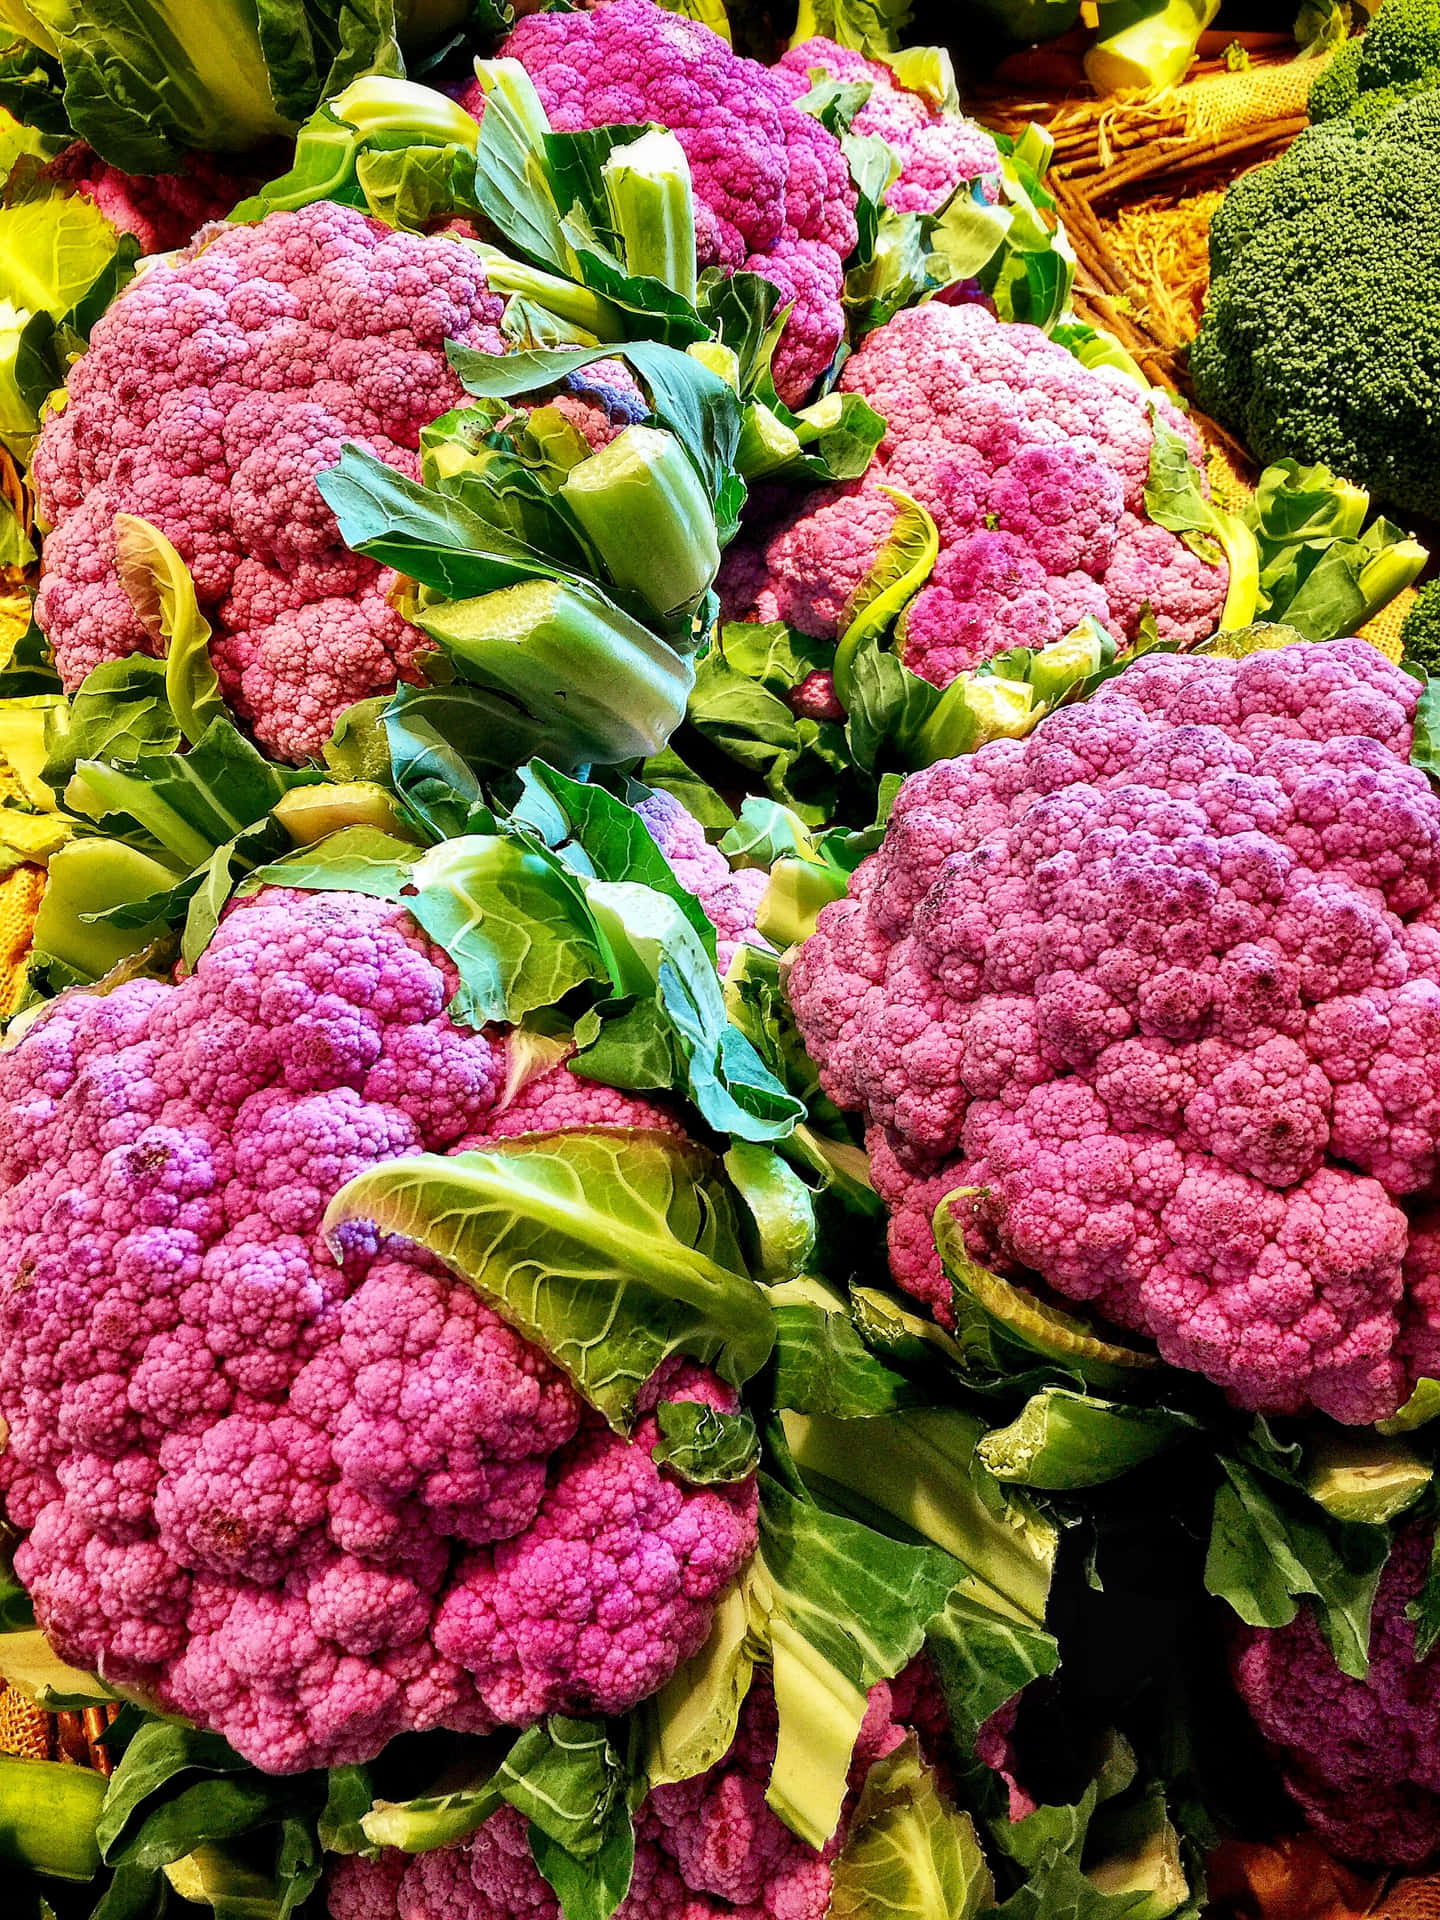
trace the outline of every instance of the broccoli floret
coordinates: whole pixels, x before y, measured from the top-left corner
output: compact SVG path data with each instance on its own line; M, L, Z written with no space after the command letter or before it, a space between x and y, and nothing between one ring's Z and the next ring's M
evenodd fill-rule
M1308 129L1280 159L1245 176L1229 190L1211 228L1211 287L1191 363L1198 403L1267 462L1286 455L1323 465L1370 489L1375 500L1406 513L1440 516L1440 93L1395 107L1372 127L1341 118Z
M1370 123L1398 102L1440 86L1440 0L1388 0L1364 35L1341 48L1321 72L1309 91L1308 108L1312 123L1346 115Z
M1403 623L1400 636L1405 661L1422 668L1430 675L1440 674L1440 579L1431 581L1420 590Z
M1363 38L1353 38L1340 47L1319 70L1310 88L1307 105L1311 121L1316 122L1350 114L1354 108L1360 91L1359 71L1363 48Z

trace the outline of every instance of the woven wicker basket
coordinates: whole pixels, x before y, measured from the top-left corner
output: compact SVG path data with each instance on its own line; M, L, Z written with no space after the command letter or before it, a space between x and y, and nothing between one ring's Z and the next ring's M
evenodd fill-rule
M0 1752L24 1758L66 1762L90 1768L108 1776L114 1763L102 1737L120 1709L112 1705L99 1705L79 1711L48 1712L21 1690L0 1681Z
M1076 304L1083 315L1115 332L1155 377L1183 383L1183 371L1171 358L1193 334L1208 277L1204 227L1225 185L1249 168L1276 156L1307 124L1305 104L1318 64L1295 56L1293 47L1268 37L1247 50L1248 68L1233 72L1221 58L1202 60L1181 86L1113 101L1039 98L980 103L981 117L1007 131L1033 119L1048 127L1057 145L1050 179L1077 256Z

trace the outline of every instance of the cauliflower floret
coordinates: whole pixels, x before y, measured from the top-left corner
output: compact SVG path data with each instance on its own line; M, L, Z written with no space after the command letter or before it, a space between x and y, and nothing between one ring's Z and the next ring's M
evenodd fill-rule
M1225 598L1228 569L1205 562L1172 533L1145 519L1144 498L1152 440L1150 406L1197 451L1193 431L1169 401L1105 370L1089 370L1034 326L1000 323L982 306L934 302L902 312L868 337L844 365L840 387L862 395L887 421L886 435L862 480L820 490L742 535L726 554L718 581L727 618L785 622L818 639L838 639L850 604L893 526L897 508L883 487L909 494L932 515L940 535L940 555L931 576L904 614L904 660L912 671L940 686L1011 646L1044 648L1092 616L1122 645L1135 639L1148 612L1163 638L1192 643L1212 631Z
M9 1522L26 1533L14 1562L58 1651L225 1735L255 1765L281 1772L369 1758L401 1730L526 1724L550 1711L621 1713L658 1686L706 1639L716 1599L755 1544L755 1484L694 1489L652 1462L657 1399L697 1399L732 1410L736 1397L702 1369L671 1362L648 1386L634 1439L614 1435L545 1358L430 1256L357 1225L344 1229L340 1261L318 1233L325 1205L343 1182L386 1159L493 1140L531 1125L679 1125L672 1114L577 1079L505 1106L508 1040L502 1032L461 1032L446 1016L457 975L402 909L361 896L268 889L231 909L191 975L172 985L147 980L59 998L0 1061L0 1408L10 1436L0 1466Z
M698 901L717 931L718 967L722 977L727 974L736 952L745 944L769 948L754 924L760 901L768 884L769 874L761 868L732 870L723 853L707 844L702 826L673 795L657 790L636 809L679 881Z
M84 143L76 141L66 148L40 172L40 181L70 187L92 201L118 231L135 235L143 256L184 246L206 222L223 219L234 205L260 185L260 175L244 164L237 169L234 157L194 152L187 154L177 173L129 175L105 161Z
M856 872L849 898L826 908L790 975L794 1011L832 1097L866 1116L874 1182L891 1209L891 1258L898 1280L948 1318L948 1293L929 1227L934 1208L956 1187L979 1190L962 1217L975 1258L1042 1281L1157 1343L1167 1361L1209 1375L1238 1405L1279 1414L1318 1409L1359 1424L1390 1414L1440 1349L1436 1296L1405 1204L1440 1176L1440 801L1408 757L1417 685L1365 644L1344 640L1227 660L1158 655L1139 661L1084 704L1053 715L1025 742L1001 741L912 777L898 795L883 847Z

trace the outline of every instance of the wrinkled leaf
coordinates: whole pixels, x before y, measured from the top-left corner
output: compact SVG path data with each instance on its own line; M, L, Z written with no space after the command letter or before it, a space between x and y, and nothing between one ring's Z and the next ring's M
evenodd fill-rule
M359 1175L334 1196L322 1226L328 1237L348 1220L366 1220L416 1241L453 1267L499 1312L552 1358L619 1432L628 1430L639 1390L663 1360L683 1351L738 1387L764 1364L774 1339L766 1296L744 1273L728 1208L703 1152L658 1133L614 1129L528 1135L490 1152L400 1159Z
M993 1903L994 1886L970 1815L946 1805L934 1775L921 1759L917 1737L912 1731L899 1747L869 1767L842 1851L834 1864L828 1920L871 1920L880 1913L902 1920L969 1920Z

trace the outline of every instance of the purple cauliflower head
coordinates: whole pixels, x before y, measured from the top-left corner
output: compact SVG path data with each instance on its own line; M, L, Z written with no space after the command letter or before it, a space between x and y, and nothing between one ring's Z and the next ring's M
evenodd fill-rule
M1440 799L1409 760L1417 684L1363 642L1344 641L1259 652L1241 661L1179 656L1143 658L1086 702L1049 717L1026 742L1001 741L913 776L900 791L882 847L856 872L849 897L826 908L791 972L793 1008L831 1096L866 1116L874 1181L892 1209L891 1256L897 1279L947 1317L949 1296L930 1232L933 1209L955 1188L976 1189L961 1215L974 1257L1003 1271L1027 1275L1157 1343L1166 1360L1214 1379L1238 1405L1279 1414L1317 1408L1354 1424L1389 1415L1440 1351L1435 1237L1413 1227L1405 1208L1440 1175Z
M992 204L999 196L1000 159L993 137L977 123L937 107L929 98L902 85L895 71L883 61L869 59L822 36L813 36L784 53L770 74L778 89L777 97L793 105L811 89L811 74L818 69L833 80L870 85L870 96L850 123L855 134L883 138L895 153L902 169L886 194L886 205L895 212L937 212L959 188L978 182L984 198ZM522 18L545 11L544 0L518 0L513 11ZM585 0L585 11L612 4L614 0Z
M781 398L798 404L836 354L844 333L843 262L857 242L856 197L839 143L814 117L793 107L794 77L743 58L707 27L656 7L651 0L610 0L592 12L536 13L520 21L500 51L524 65L555 128L572 132L606 125L657 122L674 131L687 155L694 185L698 264L763 275L793 307L773 364ZM461 99L478 118L483 115L483 93L477 83Z
M347 1227L339 1261L318 1232L326 1203L351 1176L394 1156L485 1145L532 1126L676 1123L660 1110L558 1073L529 1109L504 1033L460 1031L446 1015L456 973L401 909L353 894L299 894L272 888L231 909L191 976L59 998L0 1060L0 1408L9 1436L0 1467L9 1521L25 1535L14 1564L57 1651L221 1732L255 1765L280 1772L367 1758L401 1730L527 1724L549 1711L620 1713L657 1688L707 1637L716 1598L754 1547L754 1483L696 1490L653 1464L658 1398L696 1399L730 1410L735 1396L700 1368L673 1363L650 1383L632 1439L615 1436L558 1372L463 1284L411 1245Z
M790 77L794 100L800 98L811 86L810 75L817 69L837 82L870 84L870 95L853 119L850 130L858 136L882 138L893 151L902 169L885 194L886 206L893 212L937 213L960 187L978 183L984 199L993 204L999 197L1000 156L992 136L975 122L937 107L923 95L902 86L888 65L817 35L788 50L779 61L777 71Z
M1134 640L1148 609L1162 637L1189 644L1212 632L1226 596L1228 569L1202 560L1175 535L1146 519L1144 500L1153 436L1150 406L1198 452L1193 430L1163 394L1146 394L1120 373L1087 367L1033 326L998 322L984 306L931 303L902 312L867 338L843 367L841 389L861 394L887 421L886 434L862 479L817 491L735 543L724 558L719 584L728 619L782 620L818 639L837 639L848 623L848 608L893 526L897 508L886 487L911 496L932 515L941 540L934 573L904 614L904 660L913 672L940 686L1014 645L1043 649L1092 616L1122 645Z
M116 566L114 518L121 511L148 519L170 538L191 570L202 610L212 624L211 654L227 699L274 754L295 761L317 752L345 706L415 675L415 655L429 642L389 604L395 575L347 550L315 480L350 440L415 478L421 428L465 397L445 358L446 340L499 352L501 301L488 290L476 253L457 238L396 233L350 209L323 202L205 236L174 263L159 262L134 282L102 317L70 379L66 406L44 422L33 469L41 514L52 527L35 611L69 690L101 662L161 647L132 606Z
M851 1790L837 1833L820 1853L792 1835L764 1802L776 1748L777 1716L768 1676L759 1671L744 1704L735 1740L723 1759L696 1779L653 1789L635 1815L636 1849L633 1880L614 1920L825 1920L830 1901L832 1861L841 1846L868 1766L898 1747L913 1727L931 1758L942 1751L945 1717L924 1662L917 1662L896 1680L873 1687L850 1769ZM458 1846L410 1857L389 1850L375 1860L345 1859L332 1872L328 1893L330 1920L559 1920L559 1903L533 1863L524 1817L508 1806Z
M1429 1532L1417 1527L1399 1536L1380 1580L1371 1622L1368 1677L1350 1678L1337 1668L1312 1611L1303 1607L1289 1625L1276 1629L1236 1629L1230 1667L1241 1697L1281 1764L1287 1788L1321 1839L1344 1857L1413 1868L1440 1852L1440 1660L1415 1661L1414 1624L1405 1613L1425 1582L1431 1551Z

